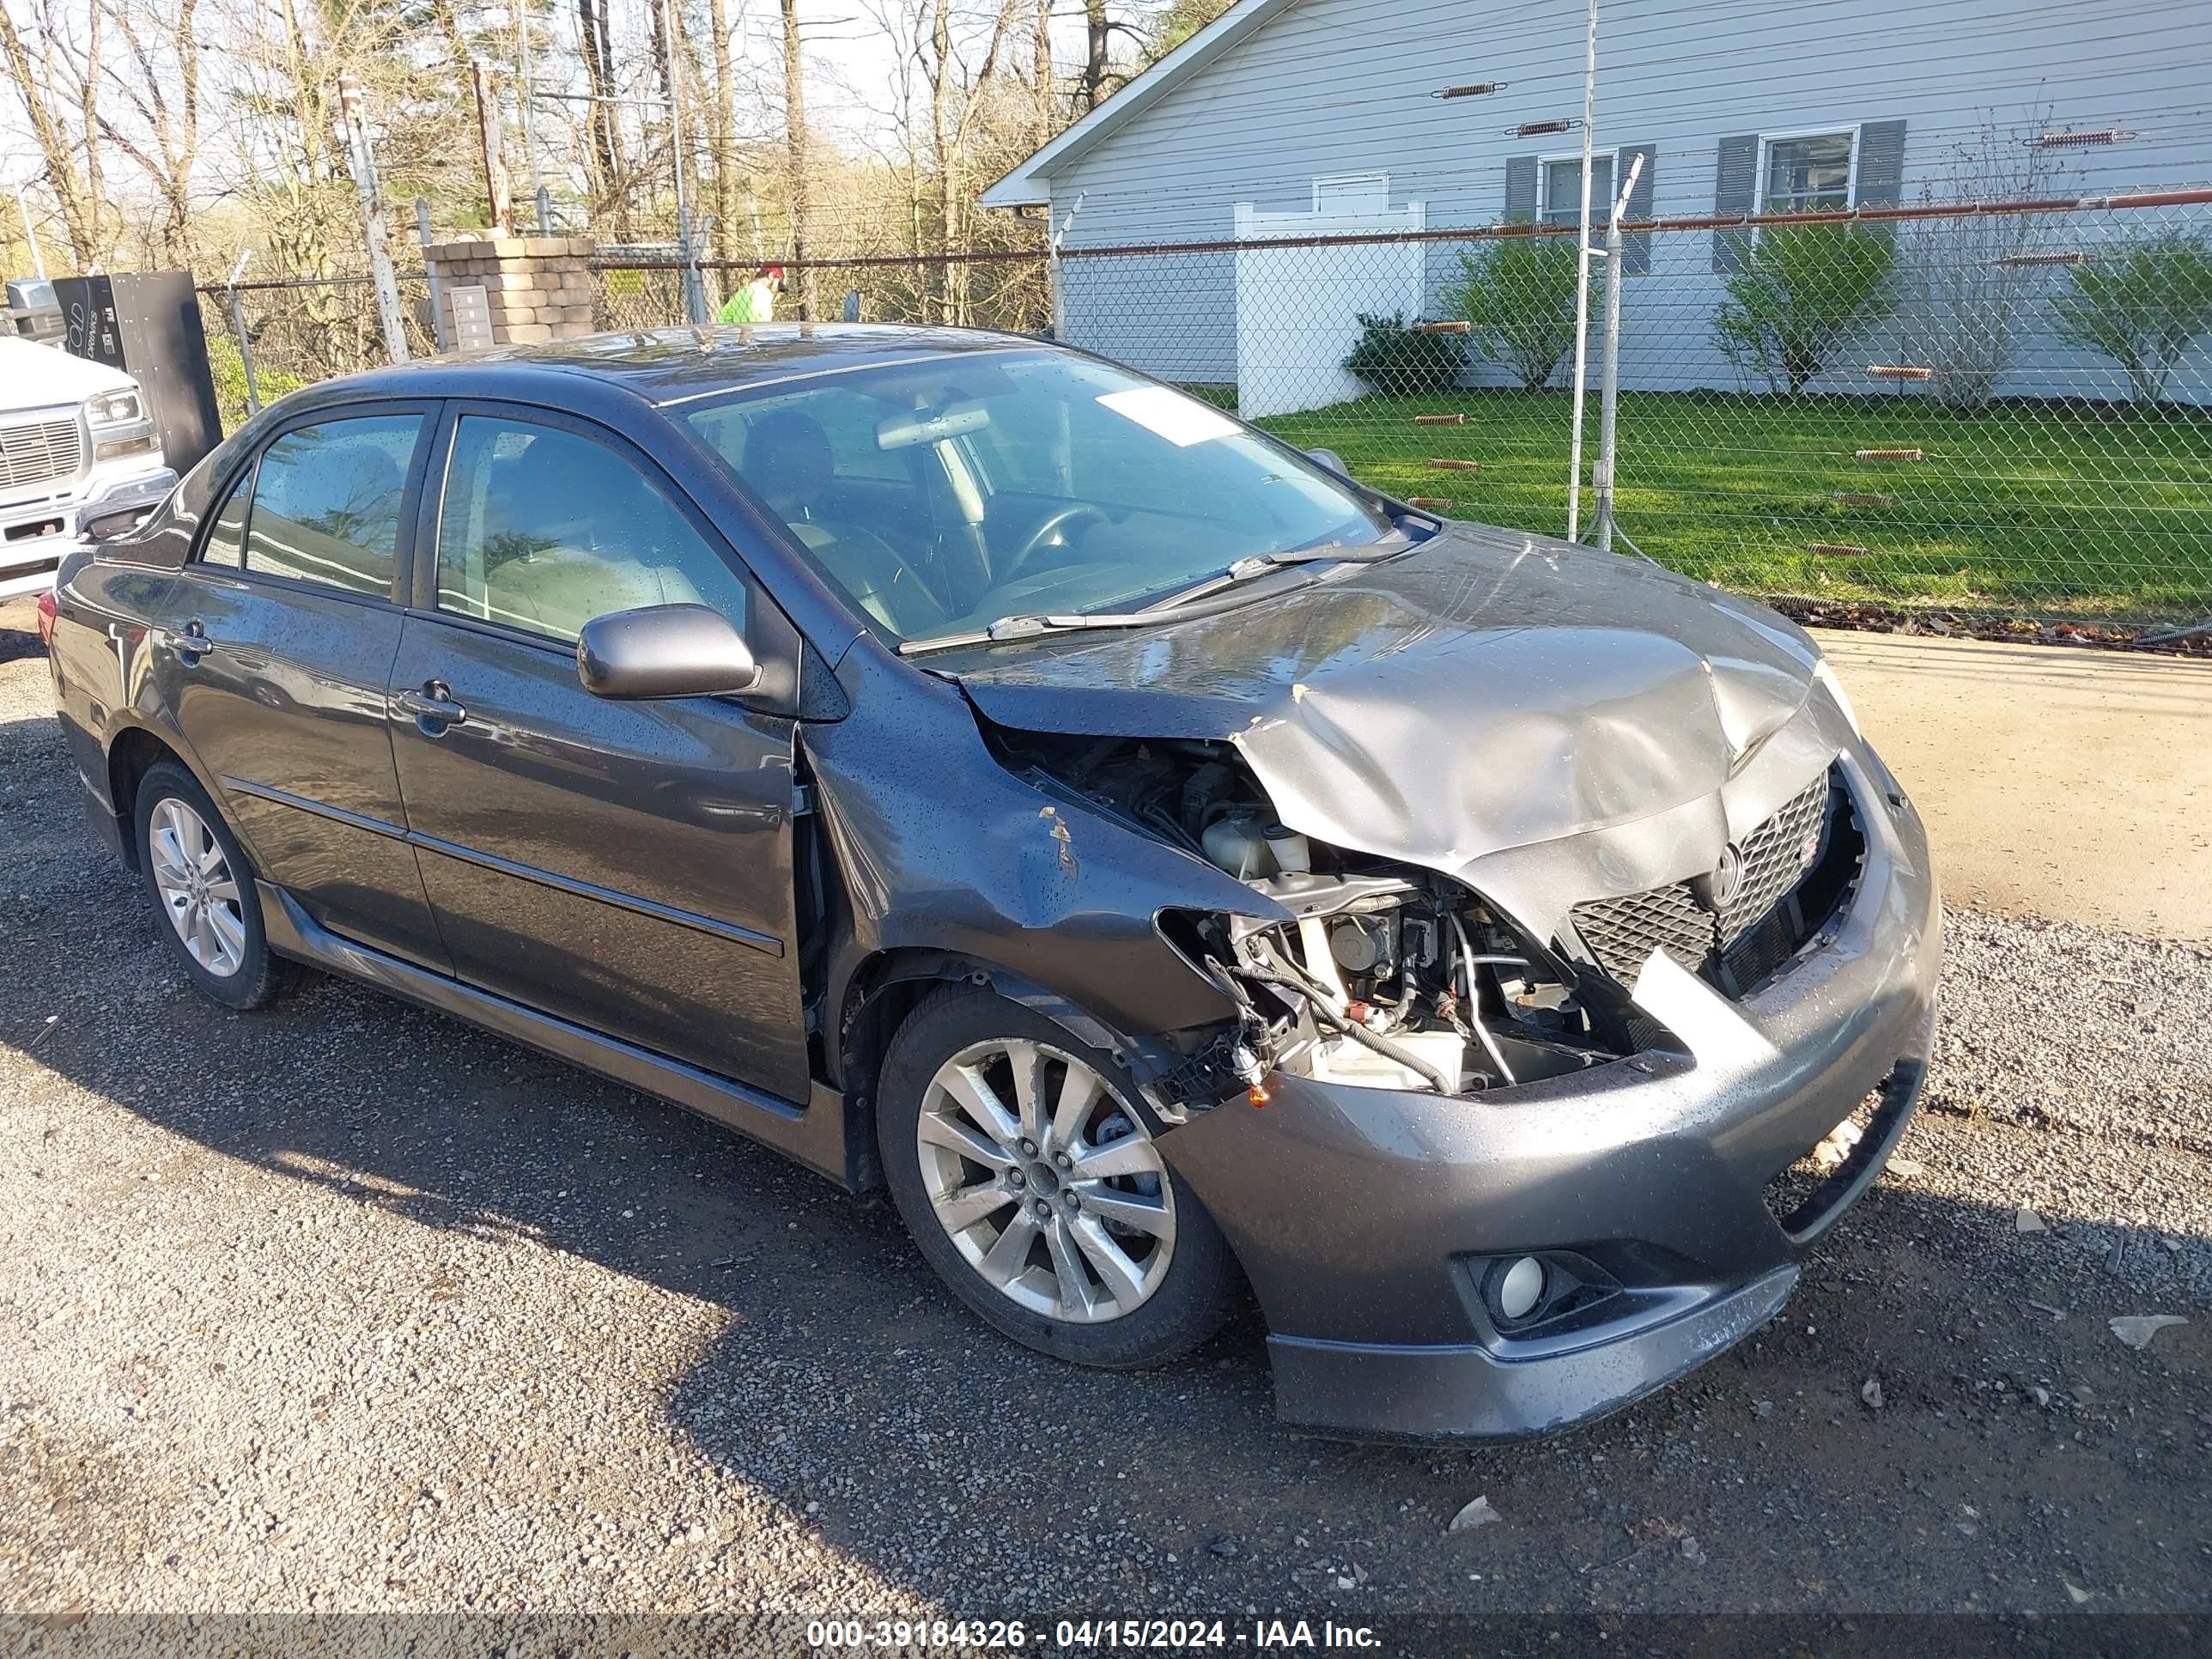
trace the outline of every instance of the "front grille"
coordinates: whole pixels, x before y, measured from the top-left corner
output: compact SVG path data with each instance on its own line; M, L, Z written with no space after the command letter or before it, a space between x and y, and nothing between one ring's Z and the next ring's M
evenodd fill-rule
M80 428L75 418L0 426L0 488L22 489L70 477L77 471L83 459Z
M1716 917L1698 903L1689 884L1680 883L1643 892L1576 905L1570 915L1577 933L1605 972L1624 986L1630 985L1655 948L1663 951L1691 973L1703 972L1717 950Z
M1831 781L1825 774L1743 838L1740 844L1741 875L1735 896L1719 909L1720 946L1725 952L1771 914L1817 860L1820 843L1825 837L1831 799Z
M1846 791L1825 774L1745 836L1736 848L1740 873L1735 891L1723 902L1709 902L1705 881L1685 881L1626 896L1583 902L1569 911L1572 929L1599 968L1621 986L1630 987L1655 948L1735 995L1756 988L1797 951L1834 907L1848 881L1841 863L1848 857L1854 870L1860 849L1856 828ZM1817 892L1826 902L1802 903L1799 896Z

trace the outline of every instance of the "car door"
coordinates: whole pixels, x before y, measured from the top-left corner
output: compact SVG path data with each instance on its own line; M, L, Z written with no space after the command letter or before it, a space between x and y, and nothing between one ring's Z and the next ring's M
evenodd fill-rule
M324 927L441 971L451 971L405 835L385 696L404 621L397 588L434 420L428 404L368 404L305 416L277 430L233 479L167 603L172 626L156 639L161 672L173 673L177 725L265 878L289 890Z
M446 416L419 524L416 586L390 679L398 780L425 886L459 976L485 989L792 1099L805 1100L810 1080L794 933L793 718L734 698L619 702L594 697L578 680L574 641L592 617L653 604L704 601L730 615L787 689L797 638L702 516L646 456L603 428L539 409L460 404Z

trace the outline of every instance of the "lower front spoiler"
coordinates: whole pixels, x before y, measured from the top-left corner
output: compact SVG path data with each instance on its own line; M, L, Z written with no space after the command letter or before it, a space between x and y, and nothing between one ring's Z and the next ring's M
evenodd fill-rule
M1579 1425L1624 1408L1700 1365L1761 1326L1781 1309L1798 1282L1799 1268L1790 1264L1684 1315L1577 1352L1525 1359L1504 1358L1480 1345L1382 1346L1271 1335L1268 1340L1279 1416L1287 1425L1367 1439L1421 1440L1525 1438Z
M1871 1188L1910 1125L1924 1086L1934 1024L1932 1004L1921 1017L1916 1041L1850 1119L1860 1136L1842 1160L1785 1210L1762 1206L1760 1228L1771 1240L1757 1266L1712 1279L1673 1283L1616 1297L1578 1332L1552 1339L1519 1340L1489 1319L1478 1319L1475 1339L1395 1343L1272 1334L1268 1340L1279 1416L1286 1425L1339 1437L1391 1441L1466 1441L1533 1437L1583 1425L1627 1407L1735 1345L1778 1313L1799 1282L1801 1256Z

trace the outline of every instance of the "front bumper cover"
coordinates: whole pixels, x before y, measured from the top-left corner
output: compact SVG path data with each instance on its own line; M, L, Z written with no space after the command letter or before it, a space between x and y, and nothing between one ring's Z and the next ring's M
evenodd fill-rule
M67 556L89 544L82 528L88 520L119 510L142 507L150 511L159 506L178 483L177 474L165 465L129 474L117 469L137 464L135 457L131 461L103 463L82 481L81 491L0 503L0 599L44 591L52 585L55 571Z
M1941 908L1919 818L1869 751L1858 744L1839 758L1867 836L1865 866L1844 911L1778 978L1735 1003L1683 974L1638 981L1692 1052L1646 1054L1580 1074L1459 1098L1359 1089L1277 1073L1265 1109L1224 1105L1164 1138L1162 1150L1224 1229L1267 1316L1279 1415L1299 1427L1370 1437L1503 1437L1553 1431L1620 1409L1725 1349L1776 1313L1796 1285L1801 1255L1872 1182L1908 1122L1929 1054L1941 949ZM1618 1289L1583 1318L1534 1337L1500 1330L1480 1290L1485 1266L1503 1257L1565 1251L1601 1266ZM1843 1173L1808 1207L1779 1218L1767 1200L1769 1183L1879 1091L1880 1104Z

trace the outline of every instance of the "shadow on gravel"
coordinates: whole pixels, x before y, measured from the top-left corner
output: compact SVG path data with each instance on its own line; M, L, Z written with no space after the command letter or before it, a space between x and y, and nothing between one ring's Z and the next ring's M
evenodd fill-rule
M726 1331L668 1392L667 1415L712 1461L884 1575L958 1611L1309 1611L1935 1607L2069 1610L2069 1582L2112 1607L2196 1607L2208 1601L2206 1321L2188 1295L2179 1246L2201 1262L2207 1243L2051 1215L2045 1236L2018 1235L2014 1198L1965 1202L1887 1178L1820 1251L1784 1316L1704 1371L1613 1420L1550 1443L1474 1449L1385 1449L1297 1439L1273 1423L1261 1330L1249 1315L1193 1360L1151 1375L1079 1373L998 1340L942 1293L883 1204L854 1199L711 1126L441 1018L319 977L264 1016L235 1017L196 997L158 956L135 888L79 829L51 721L9 725L0 802L15 905L0 944L0 1081L52 1071L200 1146L428 1228L526 1239L728 1311ZM1975 1125L1925 1115L1903 1151L1935 1169ZM2190 1313L2139 1353L2107 1331L2112 1314ZM1502 1522L1448 1537L1449 1517L1481 1493Z
M31 657L45 657L45 649L37 635L31 627L9 626L15 619L12 615L0 617L0 665Z

